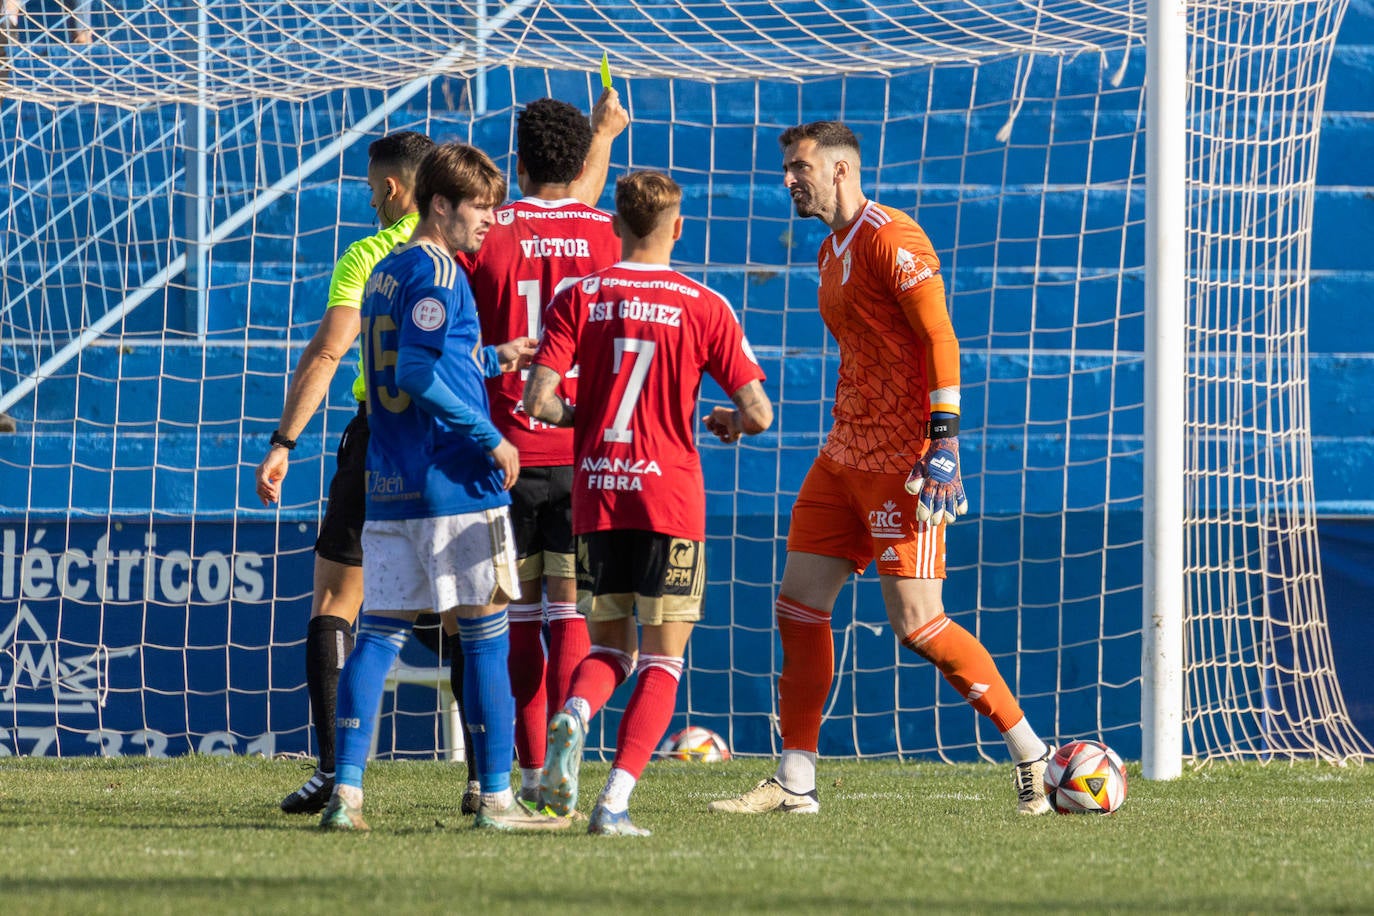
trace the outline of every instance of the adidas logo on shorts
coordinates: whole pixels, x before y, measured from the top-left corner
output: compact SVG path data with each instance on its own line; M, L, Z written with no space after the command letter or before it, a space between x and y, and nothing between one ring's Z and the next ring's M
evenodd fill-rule
M885 550L880 557L880 562L894 562L899 559L898 555L893 547L889 546Z

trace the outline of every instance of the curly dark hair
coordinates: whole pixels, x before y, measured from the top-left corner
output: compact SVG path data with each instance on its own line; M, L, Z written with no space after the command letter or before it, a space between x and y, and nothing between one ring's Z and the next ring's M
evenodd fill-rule
M565 184L575 180L583 165L591 142L592 133L589 118L573 105L551 98L542 98L529 103L517 117L517 151L527 173L535 184Z
M370 144L368 148L369 162L371 166L409 176L413 176L426 155L436 146L435 142L425 134L414 131L401 131L386 135Z

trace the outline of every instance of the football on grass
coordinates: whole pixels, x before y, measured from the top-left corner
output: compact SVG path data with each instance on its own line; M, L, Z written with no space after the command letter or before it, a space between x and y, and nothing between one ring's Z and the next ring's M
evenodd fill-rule
M700 726L690 726L668 736L660 747L660 752L664 757L699 762L718 762L730 759L731 754L723 738L713 731Z
M1119 809L1127 797L1127 783L1124 765L1115 751L1100 742L1092 741L1076 741L1060 747L1048 763L1044 777L1046 798L1058 813L1090 813L1109 814Z

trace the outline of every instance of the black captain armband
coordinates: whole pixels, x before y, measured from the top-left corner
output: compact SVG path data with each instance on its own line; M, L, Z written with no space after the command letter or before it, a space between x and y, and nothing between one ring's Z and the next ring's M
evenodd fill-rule
M929 439L933 440L957 437L959 430L959 415L949 414L944 416L932 417L929 424Z
M282 435L279 430L274 430L270 436L270 446L280 446L288 450L294 450L297 444L297 440L288 438Z

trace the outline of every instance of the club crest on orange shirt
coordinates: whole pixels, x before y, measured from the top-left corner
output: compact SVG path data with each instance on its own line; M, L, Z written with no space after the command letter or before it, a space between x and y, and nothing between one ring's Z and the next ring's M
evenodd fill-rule
M852 262L852 251L846 250L842 258L842 285L845 285L850 277Z

